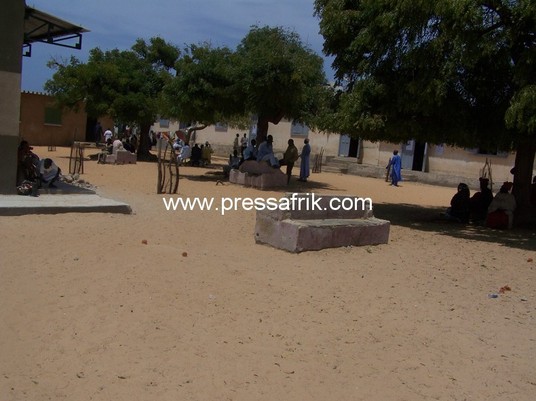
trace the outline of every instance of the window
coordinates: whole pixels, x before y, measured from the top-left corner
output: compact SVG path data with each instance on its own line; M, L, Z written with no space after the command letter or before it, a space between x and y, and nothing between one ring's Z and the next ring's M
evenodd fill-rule
M190 122L180 122L179 125L179 129L182 130L186 129L192 125L192 123Z
M45 107L45 110L44 123L50 125L61 125L62 123L62 110L54 107Z
M170 120L168 119L162 118L159 120L159 124L161 128L169 128L170 122Z
M227 124L221 123L220 124L219 122L215 124L215 131L220 132L226 132L228 131L228 127Z
M297 122L298 121L293 121L291 127L291 136L308 136L309 130L309 129L305 124Z
M476 155L496 156L503 157L507 157L509 153L508 151L503 151L499 150L496 148L490 148L482 147L483 146L476 148L466 148L466 152L467 151Z

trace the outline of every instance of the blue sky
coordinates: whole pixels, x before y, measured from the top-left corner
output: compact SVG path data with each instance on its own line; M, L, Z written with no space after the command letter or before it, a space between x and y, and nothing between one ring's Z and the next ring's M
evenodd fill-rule
M26 0L27 5L91 30L83 35L82 50L68 49L57 46L35 43L32 47L32 57L23 57L22 89L29 91L42 91L45 81L51 77L53 73L45 64L52 58L67 59L72 55L86 62L89 50L95 47L105 50L114 49L129 49L137 38L149 39L154 36L159 36L181 48L188 44L210 42L214 47L227 46L234 50L241 40L249 32L251 25L266 26L281 26L299 34L303 43L322 57L323 38L319 33L319 21L313 14L313 0L105 0ZM331 61L325 57L324 68L330 81L333 75L330 67Z

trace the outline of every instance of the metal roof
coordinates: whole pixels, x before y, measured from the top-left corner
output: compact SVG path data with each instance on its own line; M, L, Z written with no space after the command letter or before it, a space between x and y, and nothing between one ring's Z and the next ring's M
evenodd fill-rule
M76 49L81 49L82 41L82 33L90 32L86 29L31 7L26 6L24 26L24 41L23 46L25 49L24 56L31 56L31 45L35 42L41 42Z

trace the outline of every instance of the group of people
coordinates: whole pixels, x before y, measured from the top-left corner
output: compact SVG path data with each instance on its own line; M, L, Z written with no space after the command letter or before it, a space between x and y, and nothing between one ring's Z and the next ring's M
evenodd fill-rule
M17 187L33 189L32 194L37 195L36 189L40 187L49 188L56 188L55 182L59 179L62 170L49 158L40 159L33 151L33 149L26 140L22 140L18 146L17 165Z
M477 224L483 224L491 228L512 228L513 224L514 212L516 208L516 201L514 196L511 192L513 185L511 182L504 182L501 187L498 193L494 196L489 186L489 179L482 177L479 179L480 185L480 190L470 197L470 190L467 184L461 183L458 185L456 194L451 199L450 206L444 215L450 220L465 223L473 222Z
M120 140L122 144L122 148L131 152L132 153L136 153L138 146L138 138L136 134L128 127L127 127L121 132L115 135L113 130L110 128L103 130L101 123L97 121L94 127L94 136L95 142L98 147L101 142L104 142L107 146L110 142L114 143L114 138Z
M197 142L191 148L187 142L186 144L178 135L173 142L173 148L175 151L178 163L181 165L188 162L192 166L203 167L211 164L211 159L214 152L209 142L207 141L200 146Z
M241 140L237 133L233 145L233 152L229 157L229 164L228 169L237 168L245 161L252 160L259 162L267 162L272 168L279 168L286 165L287 184L290 183L293 168L297 160L301 158L300 168L300 172L298 181L307 182L310 170L309 163L311 151L311 147L307 138L304 141L304 145L301 152L298 151L293 139L289 139L287 143L287 147L283 155L283 158L279 159L275 156L273 149L273 135L267 135L266 140L257 145L256 139L251 139L248 145L246 133Z

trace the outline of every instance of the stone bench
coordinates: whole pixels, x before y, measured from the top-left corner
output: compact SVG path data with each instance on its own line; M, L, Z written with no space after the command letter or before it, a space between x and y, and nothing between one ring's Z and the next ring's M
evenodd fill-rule
M263 190L269 188L281 187L287 185L287 176L278 168L273 168L265 162L259 162L251 160L243 162L238 169L231 169L229 173L229 182L244 186L251 187Z
M116 154L107 155L105 160L106 164L136 164L137 160L137 155L126 150L117 150Z
M306 251L347 246L356 246L386 244L389 238L390 222L373 217L371 205L365 204L364 208L358 197L330 195L304 194L286 194L289 201L293 198L297 200L302 199L301 209L283 210L258 210L256 215L255 238L257 243L267 244L277 248L296 253ZM342 200L345 206L355 203L358 207L347 210L334 210L333 205L339 205ZM314 197L322 199L314 204L320 207L311 208ZM308 198L310 202L308 206L306 203Z

